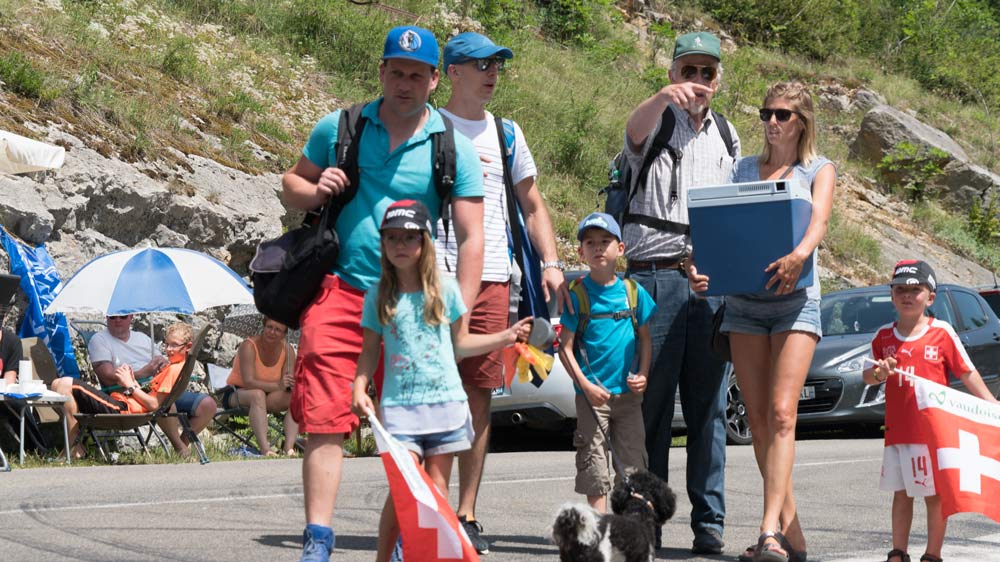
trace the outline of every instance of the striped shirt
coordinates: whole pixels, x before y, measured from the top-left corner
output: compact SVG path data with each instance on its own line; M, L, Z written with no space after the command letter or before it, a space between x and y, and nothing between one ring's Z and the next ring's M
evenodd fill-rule
M484 174L484 254L482 282L507 282L511 274L511 261L508 248L507 227L507 203L503 177L503 157L493 115L487 112L485 120L469 120L458 117L443 108L439 112L451 119L456 130L470 139L479 155L491 161L482 163ZM436 248L438 267L441 272L448 275L456 275L457 245L453 221L449 225L450 232L445 236L443 221L438 220ZM514 158L511 174L515 186L526 178L538 176L533 158L519 126L514 122L515 135Z
M696 131L688 114L671 103L668 107L675 113L675 127L669 144L681 155L678 171L677 198L671 201L670 186L674 163L666 149L651 163L646 183L636 191L629 208L630 213L650 216L688 225L687 192L691 188L728 183L733 165L740 152L740 144L737 132L730 122L729 126L734 143L736 158L731 157L710 113L703 120L702 128ZM679 258L690 253L690 237L662 231L636 223L625 223L623 230L626 259L643 261ZM661 124L659 119L650 132L640 152L635 152L626 137L625 153L632 169L638 171Z

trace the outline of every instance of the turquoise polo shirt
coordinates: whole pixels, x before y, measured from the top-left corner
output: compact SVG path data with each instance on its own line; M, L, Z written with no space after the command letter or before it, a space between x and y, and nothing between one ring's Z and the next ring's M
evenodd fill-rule
M339 258L332 272L354 287L365 291L379 279L381 273L379 235L378 229L387 206L404 198L418 200L428 206L434 222L438 221L441 202L433 182L431 133L446 130L441 115L428 104L429 116L421 130L394 150L389 152L389 133L378 117L381 98L365 106L361 114L368 119L360 138L359 159L360 187L356 195L341 212L335 227L341 244ZM482 170L478 154L468 138L455 131L455 141L457 154L455 183L451 194L455 197L483 197ZM314 128L303 150L303 155L315 165L323 169L336 165L335 147L340 115L338 110L323 117Z

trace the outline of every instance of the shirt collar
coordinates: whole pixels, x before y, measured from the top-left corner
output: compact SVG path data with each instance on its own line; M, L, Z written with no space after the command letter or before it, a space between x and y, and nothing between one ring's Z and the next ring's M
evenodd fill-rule
M429 104L424 104L429 112L428 118L421 131L415 138L422 138L431 134L445 131L445 126L441 115ZM376 100L366 105L363 109L361 115L366 118L369 122L385 129L384 123L379 119L379 109L385 97L381 97Z
M684 122L690 130L698 132L708 131L710 127L714 122L712 110L708 110L705 117L702 121L702 130L700 131L696 130L693 121L688 113L674 104L669 104L675 114L675 122Z

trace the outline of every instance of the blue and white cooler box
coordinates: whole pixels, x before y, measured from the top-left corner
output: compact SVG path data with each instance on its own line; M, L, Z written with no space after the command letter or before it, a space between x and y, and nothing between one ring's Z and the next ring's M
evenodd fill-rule
M702 187L688 190L688 210L694 256L699 272L710 276L708 295L726 295L764 292L766 282L774 273L765 273L765 268L771 263L792 251L801 241L810 222L812 209L811 193L805 182L797 178ZM806 259L796 289L813 285L813 259Z

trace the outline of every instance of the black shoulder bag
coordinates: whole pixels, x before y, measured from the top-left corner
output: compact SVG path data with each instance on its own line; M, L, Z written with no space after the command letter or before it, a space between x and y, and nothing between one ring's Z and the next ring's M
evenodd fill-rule
M317 220L306 219L303 224L275 239L261 242L250 265L256 307L261 313L294 329L299 329L301 314L316 295L324 278L335 265L339 254L339 240L334 227L341 211L357 192L359 182L358 159L358 141L367 120L359 115L365 104L358 104L341 112L336 150L338 167L345 171L350 181L346 190L327 203L320 212Z

